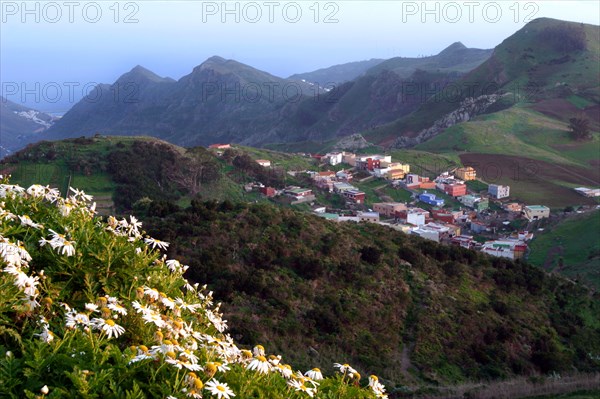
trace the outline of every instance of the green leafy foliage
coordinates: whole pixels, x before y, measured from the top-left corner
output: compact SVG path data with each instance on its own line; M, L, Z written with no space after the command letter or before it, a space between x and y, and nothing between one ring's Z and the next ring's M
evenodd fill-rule
M161 217L148 218L145 222L152 234L171 242L168 254L186 259L189 279L207 283L225 303L225 313L234 334L242 343L269 341L288 358L301 365L315 364L324 369L341 356L369 373L373 372L397 384L406 384L414 378L426 381L446 382L473 379L495 379L575 368L584 371L598 370L600 365L591 354L598 353L600 298L560 278L551 276L525 263L490 257L463 248L443 246L373 224L334 223L309 215L264 204L245 205L195 201L190 208ZM409 347L410 372L401 355L404 346Z
M65 200L57 190L37 185L24 189L3 180L0 184L0 377L0 396L10 398L181 398L195 397L296 399L314 397L316 391L321 397L374 399L387 397L381 384L373 379L362 379L356 370L349 368L323 380L320 371L311 378L283 363L281 356L267 355L263 346L256 345L252 352L237 346L229 334L218 305L214 306L212 292L191 283L182 276L187 267L161 253L170 244L147 236L135 218L103 220L96 216L88 196L77 189Z

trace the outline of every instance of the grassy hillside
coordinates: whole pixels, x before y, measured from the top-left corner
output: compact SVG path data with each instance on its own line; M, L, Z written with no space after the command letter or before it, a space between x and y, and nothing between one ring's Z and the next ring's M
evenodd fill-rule
M531 252L528 259L533 264L543 268L548 271L556 271L569 277L586 283L600 289L600 270L598 266L600 259L600 210L589 214L574 217L555 226L548 228L534 239L530 246Z
M67 194L68 186L79 187L95 197L99 209L106 213L133 209L138 201L144 199L142 207L147 207L149 200L156 202L167 201L185 207L195 198L238 201L261 200L259 196L243 192L242 183L256 181L279 186L288 183L294 183L294 179L284 173L288 170L302 170L312 167L312 159L279 152L242 147L228 151L222 158L200 147L188 149L172 145L157 139L145 137L103 137L71 139L55 142L44 142L31 146L4 160L0 166L0 174L11 174L14 182L26 186L35 182L52 185L60 189L63 194ZM260 158L271 160L275 168L266 170L253 161Z
M584 198L573 192L572 188L581 186L596 187L600 186L600 173L597 167L600 161L600 135L597 131L593 132L591 140L577 141L572 139L566 122L551 116L551 107L548 103L536 106L546 115L530 106L517 106L490 114L479 116L472 120L449 128L438 136L415 147L420 150L449 155L459 154L462 163L476 167L478 176L489 183L510 184L512 196L528 203L542 203L555 207L584 204L595 204L596 200ZM569 113L561 115L564 119L569 117ZM598 122L592 118L592 126ZM554 109L560 105L555 102Z
M243 146L235 146L254 159L261 159L270 160L272 166L280 167L286 170L290 170L298 171L307 170L315 167L315 163L313 159L284 152L258 148Z
M398 385L417 387L423 383L442 383L484 379L495 379L561 369L577 362L577 369L595 369L587 355L593 342L600 342L600 302L587 291L555 277L547 276L537 268L456 248L445 247L372 224L336 224L317 217L263 204L253 205L194 202L191 208L159 218L146 218L148 231L170 242L169 256L180 256L190 264L189 276L192 280L206 281L224 301L224 308L234 336L244 342L269 340L275 348L298 364L316 363L326 369L330 359L344 357L366 372L375 372Z
M577 142L572 139L569 134L568 123L545 115L528 106L520 105L509 109L490 114L479 116L469 122L461 123L449 128L443 133L415 148L425 151L447 153L458 152L471 152L523 156L544 161L565 164L578 164L579 166L590 167L589 160L600 159L597 151L596 156L590 159L594 149L600 150L600 135L596 132L591 141ZM570 151L566 152L561 149L568 144Z
M600 26L574 23L545 18L540 18L531 22L496 47L491 58L470 72L446 90L427 99L418 110L390 124L379 127L366 133L367 140L379 143L385 143L400 135L413 135L425 128L432 126L435 121L456 108L460 101L468 97L476 97L483 94L502 93L510 93L510 102L503 106L507 107L523 102L535 102L551 99L578 96L597 105L600 100L598 96L598 64L600 60L600 52L598 41Z

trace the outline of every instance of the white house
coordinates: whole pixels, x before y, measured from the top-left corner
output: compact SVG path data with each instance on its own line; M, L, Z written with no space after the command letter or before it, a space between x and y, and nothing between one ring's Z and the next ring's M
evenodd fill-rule
M435 223L429 223L426 225L420 226L417 228L412 230L412 233L421 237L435 241L439 242L444 235L448 235L450 230L448 227Z
M493 197L497 199L506 198L510 196L510 186L504 186L500 185L490 184L488 187L488 193Z
M342 163L343 159L343 154L340 152L334 152L330 153L327 153L325 157L327 158L329 164L333 166Z
M371 222L375 223L379 222L380 218L380 216L378 212L358 212L358 214L357 215L360 221Z
M526 218L531 221L550 217L550 210L548 207L540 205L528 205L523 207L523 213Z

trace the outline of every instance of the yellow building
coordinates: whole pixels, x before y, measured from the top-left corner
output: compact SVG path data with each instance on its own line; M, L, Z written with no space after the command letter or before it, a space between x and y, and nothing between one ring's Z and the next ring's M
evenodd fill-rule
M387 177L392 180L397 180L404 179L404 178L406 174L403 170L399 169L392 169L387 172Z
M388 162L382 161L380 165L381 165L381 168L388 168L392 170L401 170L405 173L409 173L410 171L410 165L408 164L404 164L400 162Z
M476 170L469 166L468 167L458 168L455 173L456 177L465 181L474 180L476 179Z

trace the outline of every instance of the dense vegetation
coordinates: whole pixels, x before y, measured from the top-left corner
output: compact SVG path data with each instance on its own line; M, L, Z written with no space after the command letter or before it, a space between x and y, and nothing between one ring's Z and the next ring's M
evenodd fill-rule
M36 145L7 160L7 167L16 166L15 172L49 169L63 173L58 164L89 185L104 174L114 190L121 184L131 196L128 202L143 220L151 234L170 242L169 256L185 259L191 267L186 277L206 284L222 298L233 336L245 345L269 341L269 347L302 367L318 366L332 373L331 362L343 359L355 365L364 374L376 372L394 385L415 387L425 383L451 383L469 380L484 380L548 372L598 370L599 300L584 289L525 264L490 258L474 252L441 246L376 225L333 224L313 216L265 204L243 205L233 195L227 201L207 201L216 182L201 183L195 197L161 173L175 173L168 167L205 156L208 164L219 166L217 182L230 181L235 191L222 191L220 195L241 191L239 183L256 180L276 184L293 179L278 169L274 171L259 166L244 149L226 150L221 157L214 157L201 148L186 150L151 139L95 138ZM444 157L422 158L430 153L400 152L398 160L412 154L411 162L435 170L439 161L450 162ZM301 169L305 160L279 153L278 165L293 162L293 169ZM147 192L128 176L128 171L155 189ZM77 165L93 165L90 176L74 170ZM270 158L275 154L251 149L253 157ZM186 210L181 198L187 198L190 205Z
M443 246L372 224L338 224L324 221L316 217L264 204L250 205L194 201L190 208L160 218L148 213L145 219L152 234L170 242L169 255L183 258L190 266L188 273L190 280L206 282L226 304L224 310L232 328L232 334L243 343L267 340L297 364L316 364L326 369L331 360L343 356L367 372L375 372L400 385L409 385L417 380L434 382L463 381L469 379L494 379L575 369L589 371L600 368L600 299L583 288L524 263L489 257L459 248Z
M0 396L4 398L185 398L229 398L284 399L310 397L361 399L386 398L385 389L374 375L363 379L349 364L339 364L335 376L324 379L320 370L312 369L305 373L297 372L279 356L268 355L271 345L266 341L250 350L238 347L227 332L227 323L213 301L212 293L182 277L187 267L161 254L170 244L146 236L135 218L101 220L96 216L88 195L75 189L66 200L54 189L35 184L27 189L11 185L3 178L0 182L0 338Z

